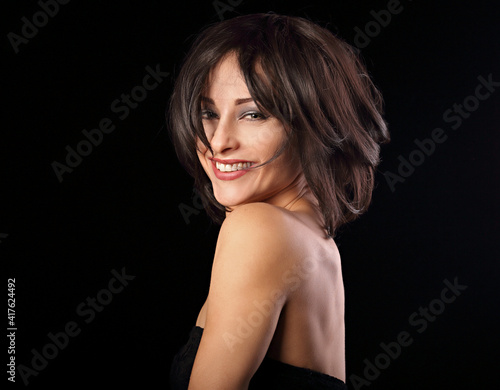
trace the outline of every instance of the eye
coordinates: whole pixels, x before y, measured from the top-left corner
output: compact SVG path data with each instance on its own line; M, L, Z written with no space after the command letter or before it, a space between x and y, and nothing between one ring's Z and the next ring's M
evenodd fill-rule
M217 117L217 116L213 111L206 109L205 109L201 111L201 115L202 119L210 120L212 119L216 119Z
M267 116L259 112L246 112L242 117L242 118L246 118L252 121L263 120L267 119Z

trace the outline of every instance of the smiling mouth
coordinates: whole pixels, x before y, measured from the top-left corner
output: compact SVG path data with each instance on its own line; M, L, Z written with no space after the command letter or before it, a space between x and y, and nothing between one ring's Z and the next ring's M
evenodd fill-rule
M251 162L243 162L231 164L227 164L221 163L217 161L214 161L215 163L216 168L221 172L233 172L248 168L251 166Z

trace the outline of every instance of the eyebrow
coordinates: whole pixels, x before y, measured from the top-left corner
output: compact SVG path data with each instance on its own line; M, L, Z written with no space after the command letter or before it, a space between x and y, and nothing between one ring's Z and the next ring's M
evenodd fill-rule
M248 102L252 102L255 100L251 97L247 98L240 98L235 100L235 105L240 105ZM202 96L201 99L202 101L215 105L214 101L210 98Z

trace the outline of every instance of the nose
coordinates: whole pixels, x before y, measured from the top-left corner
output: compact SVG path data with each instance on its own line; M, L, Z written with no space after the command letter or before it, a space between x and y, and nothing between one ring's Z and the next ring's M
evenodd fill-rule
M217 121L211 139L209 138L210 144L215 155L222 154L228 150L232 150L238 147L238 143L235 124L230 119L226 117L226 119L222 118Z

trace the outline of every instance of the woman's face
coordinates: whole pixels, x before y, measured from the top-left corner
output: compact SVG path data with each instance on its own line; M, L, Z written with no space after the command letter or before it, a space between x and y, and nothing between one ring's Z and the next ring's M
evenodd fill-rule
M213 186L214 195L218 202L225 206L230 207L252 202L264 201L272 203L291 188L294 181L301 172L298 156L289 148L272 162L254 170L241 170L246 166L258 165L270 159L282 144L286 136L284 127L277 119L259 111L249 92L235 55L230 53L211 71L206 96L202 96L202 117L204 129L213 151L213 156L199 139L197 143L199 159Z

